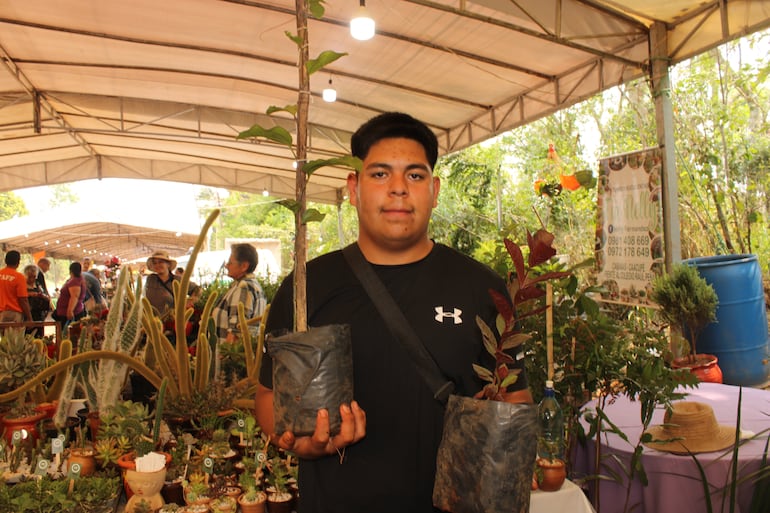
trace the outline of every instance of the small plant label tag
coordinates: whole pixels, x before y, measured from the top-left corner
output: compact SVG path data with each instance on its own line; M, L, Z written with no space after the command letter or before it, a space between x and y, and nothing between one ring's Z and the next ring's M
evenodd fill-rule
M37 464L34 472L36 475L45 476L50 466L50 462L48 460L44 459L40 459Z
M62 454L64 445L63 440L62 441L59 437L51 439L51 444L52 454L56 455L57 454Z
M79 463L71 463L73 464L69 465L68 472L68 478L71 479L80 478L81 466Z
M21 443L22 439L22 431L17 430L13 432L12 437L12 444L15 448L16 447Z
M205 457L203 461L203 468L204 472L208 474L212 474L213 472L214 462L212 458L208 457Z

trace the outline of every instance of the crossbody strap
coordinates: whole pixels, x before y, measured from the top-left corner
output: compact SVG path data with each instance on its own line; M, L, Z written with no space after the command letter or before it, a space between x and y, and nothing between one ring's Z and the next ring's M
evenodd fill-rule
M444 404L454 389L454 383L446 378L415 332L399 307L360 250L356 242L342 249L343 254L353 271L386 323L390 331L402 344L410 356L420 375L434 394L435 399Z

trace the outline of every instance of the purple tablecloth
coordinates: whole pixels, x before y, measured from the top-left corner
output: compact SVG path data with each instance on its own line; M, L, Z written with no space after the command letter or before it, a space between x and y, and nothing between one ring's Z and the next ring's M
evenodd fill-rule
M637 513L683 513L707 511L703 489L696 464L690 456L679 456L644 447L642 461L650 483L645 487L637 480L631 483L628 510ZM623 476L623 483L601 479L600 513L622 513L626 503L627 481L619 466L609 455L617 455L627 468L633 449L632 445L616 435L602 434L602 462ZM739 387L702 382L696 390L690 390L686 400L707 403L713 408L718 423L735 426ZM770 391L744 387L741 414L741 428L745 435L747 431L758 433L770 428ZM722 511L722 496L719 490L729 483L730 454L722 452L702 453L696 456L704 468L710 485L713 511ZM606 414L628 437L629 441L635 445L641 433L640 407L638 402L631 402L624 397L605 407ZM739 448L739 478L757 470L763 453L766 434L744 443ZM574 459L575 477L595 475L595 441L591 439L585 447L578 445ZM754 485L750 481L739 484L736 513L748 512ZM664 411L660 409L655 412L651 426L662 423ZM589 486L592 503L597 507L594 486ZM585 406L595 410L595 401ZM602 469L599 474L609 475L608 469Z

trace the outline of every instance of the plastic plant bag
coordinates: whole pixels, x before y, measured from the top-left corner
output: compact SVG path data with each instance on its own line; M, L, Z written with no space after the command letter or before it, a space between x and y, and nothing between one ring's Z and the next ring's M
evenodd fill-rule
M533 405L513 404L497 401L476 399L454 395L449 397L444 422L443 437L438 451L436 475L433 493L433 504L440 509L454 513L525 513L529 511L530 491L537 446L537 422L536 409Z
M320 327L314 327L305 332L293 332L269 339L267 345L268 351L273 360L273 390L275 430L278 434L289 430L297 436L311 435L315 429L317 411L325 407L329 412L330 431L333 435L339 431L341 423L339 408L342 403L349 404L353 399L353 366L349 325L329 325Z

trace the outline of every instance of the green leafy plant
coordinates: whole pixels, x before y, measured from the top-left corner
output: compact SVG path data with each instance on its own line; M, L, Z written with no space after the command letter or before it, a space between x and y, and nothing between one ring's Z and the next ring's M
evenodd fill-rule
M296 179L296 192L294 200L285 200L279 203L291 210L295 215L294 290L295 331L307 331L306 280L306 226L308 222L321 220L324 216L316 209L308 209L306 203L306 185L312 174L319 169L326 166L344 166L356 169L360 168L360 160L351 156L307 161L308 129L308 114L310 95L310 76L347 54L326 50L322 51L315 59L309 59L308 13L319 20L325 13L324 0L307 0L305 4L299 3L295 12L297 33L286 32L286 36L295 43L298 53L299 82L298 87L298 101L296 105L270 106L265 113L269 116L291 116L296 130L296 142L288 130L278 123L274 126L267 127L257 124L239 134L237 139L265 139L287 147L292 153L297 164Z
M681 263L674 265L670 273L659 276L654 280L651 297L660 307L659 314L674 329L683 334L685 328L689 337L689 361L694 363L697 352L696 344L699 333L710 323L716 320L716 312L718 297L713 287L703 278L699 274L695 267Z

